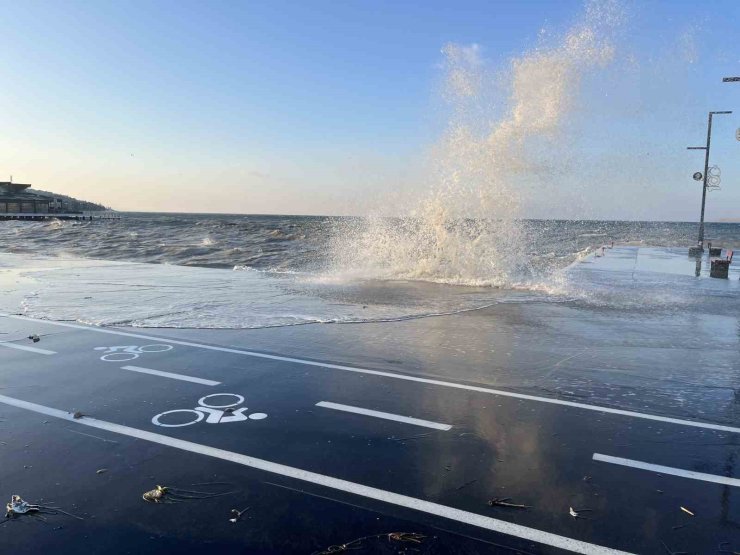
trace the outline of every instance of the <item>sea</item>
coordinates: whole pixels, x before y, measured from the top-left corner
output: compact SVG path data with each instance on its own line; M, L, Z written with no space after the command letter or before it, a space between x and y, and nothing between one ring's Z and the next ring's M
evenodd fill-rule
M605 306L629 301L628 296L600 295L591 287L574 279L569 269L606 245L627 245L684 248L696 244L698 224L679 222L520 220L506 224L517 228L518 243L506 244L506 257L498 257L494 251L501 242L478 235L481 227L464 221L446 222L444 239L436 229L433 242L426 246L415 222L384 217L382 224L363 218L305 216L121 213L120 219L87 221L0 222L0 275L4 274L0 310L34 317L76 321L101 326L200 328L255 328L326 323L357 323L421 318L481 309L500 303L556 302L589 303ZM740 223L708 223L705 238L726 248L740 247ZM462 250L450 241L450 236L477 246L485 239L490 243L484 248Z

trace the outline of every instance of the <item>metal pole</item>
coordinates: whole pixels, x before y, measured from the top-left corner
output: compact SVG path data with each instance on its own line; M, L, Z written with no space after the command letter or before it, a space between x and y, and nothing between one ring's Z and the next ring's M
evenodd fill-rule
M723 77L723 82L740 82L740 77L725 77L724 79Z
M708 128L705 155L705 161L703 181L703 186L701 210L699 231L698 240L698 245L703 248L704 232L704 223L705 207L707 187L707 178L711 137L712 120L713 114L711 111L708 116Z
M698 242L698 247L700 251L703 250L704 232L704 222L705 208L707 188L709 164L709 160L711 137L712 123L713 115L718 114L731 114L731 111L711 111L708 115L708 120L707 141L705 147L686 147L690 150L705 150L705 163L703 177L703 187Z

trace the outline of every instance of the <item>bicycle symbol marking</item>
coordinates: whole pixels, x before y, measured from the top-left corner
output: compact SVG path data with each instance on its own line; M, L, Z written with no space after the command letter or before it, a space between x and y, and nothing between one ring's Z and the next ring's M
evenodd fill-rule
M248 407L234 408L244 402L244 397L238 394L224 393L217 393L202 397L198 402L198 406L193 409L177 409L163 412L153 417L152 422L155 426L168 427L185 427L200 422L205 418L206 423L213 424L265 419L268 415L264 413L245 414ZM177 414L190 416L188 421L177 423L166 423L161 421L163 417ZM236 400L233 402L227 402L212 398L229 397Z
M134 345L121 346L99 347L93 349L97 351L105 351L100 360L111 362L122 362L136 359L142 354L148 353L163 352L169 351L173 349L173 345L161 344L152 344L140 346Z

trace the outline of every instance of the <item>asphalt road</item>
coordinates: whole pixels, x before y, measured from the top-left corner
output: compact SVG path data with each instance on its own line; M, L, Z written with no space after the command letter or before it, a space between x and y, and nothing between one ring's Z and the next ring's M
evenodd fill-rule
M455 379L455 369L405 373L390 365L355 366L352 360L328 361L293 356L290 344L281 352L250 351L247 346L219 345L217 333L202 334L204 343L160 334L29 320L13 316L0 318L0 494L9 500L12 493L41 505L59 507L83 521L64 514L22 515L0 524L0 543L10 552L98 553L201 552L204 548L247 553L313 553L360 538L390 532L413 532L427 536L419 544L382 536L351 545L374 553L414 549L427 553L658 553L665 552L714 553L719 549L740 550L740 523L738 458L740 426L655 409L599 404ZM140 495L158 484L198 492L176 503L148 504ZM235 524L230 510L249 508Z

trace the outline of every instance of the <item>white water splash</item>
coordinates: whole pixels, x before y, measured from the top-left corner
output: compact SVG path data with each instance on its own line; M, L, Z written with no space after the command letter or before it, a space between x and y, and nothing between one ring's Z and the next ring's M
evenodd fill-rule
M412 279L455 284L509 286L532 280L533 272L527 261L527 245L536 239L522 224L524 197L518 181L534 170L541 172L543 167L537 157L541 144L557 137L574 106L582 76L593 69L603 67L614 58L614 48L609 38L620 17L616 3L588 3L583 17L553 46L537 48L511 60L505 79L510 93L503 115L496 117L487 105L491 85L479 45L448 44L443 49L446 77L445 97L453 106L453 116L446 132L434 151L437 183L398 218L374 216L341 227L334 246L332 273L352 278L381 279ZM490 119L481 122L481 114L487 113ZM386 212L400 213L397 206Z

